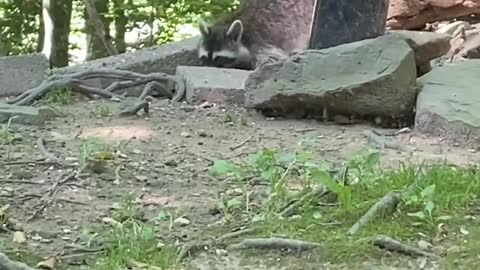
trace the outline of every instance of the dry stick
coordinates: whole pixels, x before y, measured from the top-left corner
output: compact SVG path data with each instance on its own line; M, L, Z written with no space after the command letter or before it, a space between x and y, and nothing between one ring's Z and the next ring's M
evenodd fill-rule
M237 149L240 148L251 140L254 136L252 136L254 135L250 136L238 144L234 146L232 146L231 145L230 150L232 150L232 151Z
M256 239L246 239L239 243L231 245L226 248L229 250L238 250L250 248L273 249L286 249L294 251L301 251L311 249L316 247L320 247L321 245L317 243L298 240L291 239L277 238L260 238Z
M378 235L374 237L372 241L375 246L380 246L378 247L384 248L390 251L403 253L403 254L415 256L434 257L438 257L437 255L432 253L426 252L420 249L400 242L387 236L383 235Z
M60 164L61 163L59 159L47 150L44 144L44 137L42 136L38 138L37 143L39 150L44 158L48 160L54 161Z
M27 220L28 223L38 216L38 214L46 208L55 198L58 192L58 187L64 184L76 176L76 172L72 172L66 176L62 178L61 176L57 179L49 190L47 194L43 197L42 198L43 203L39 206ZM47 197L51 197L47 200L46 199Z
M35 268L29 267L29 266L23 263L12 261L12 260L8 258L8 256L1 252L0 253L0 269L3 270L38 270Z
M369 130L365 130L364 132L363 130L363 135L378 145L383 148L388 148L405 152L408 151L408 148L400 143L399 141L394 140L390 140L376 134L373 131Z
M318 187L304 195L300 198L294 201L287 207L282 211L281 210L280 215L283 217L287 217L293 215L295 212L306 199L310 197L321 197L329 193L330 192L326 189L322 187Z

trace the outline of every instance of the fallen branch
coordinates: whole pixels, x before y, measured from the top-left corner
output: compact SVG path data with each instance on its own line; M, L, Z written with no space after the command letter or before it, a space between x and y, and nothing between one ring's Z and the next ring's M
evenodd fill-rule
M364 136L365 136L376 144L380 146L382 148L387 148L404 152L408 152L408 148L396 140L391 140L387 139L382 136L376 134L372 131L370 130L366 130L362 132Z
M349 230L347 235L353 235L357 233L363 226L370 222L382 212L383 216L387 214L387 212L392 212L396 210L396 207L400 201L400 197L398 193L392 192L387 194L370 208Z
M402 243L387 236L383 235L378 235L374 237L373 237L372 241L374 245L388 250L390 251L402 253L408 255L415 256L434 257L438 257L437 255L432 253L426 252L418 248Z
M226 248L229 250L238 250L251 248L266 249L286 249L294 251L301 251L311 249L316 247L320 247L321 245L317 243L291 239L277 238L258 238L256 239L246 239L239 243L230 245Z
M12 261L12 260L8 258L8 256L1 252L0 253L0 269L3 270L36 270L36 268L29 267L29 266L23 263Z
M9 104L22 105L30 105L50 91L56 89L68 88L73 91L89 97L94 96L99 96L103 98L115 98L123 101L124 97L114 93L127 88L143 85L147 85L141 95L143 100L147 96L148 92L156 91L159 95L173 98L174 96L171 89L175 83L175 76L163 73L156 73L144 74L130 71L100 68L101 69L91 69L73 73L63 74L56 74L51 76L40 85L24 92L13 99L8 101ZM104 89L97 88L87 85L87 81L94 79L103 79L116 80Z
M232 151L240 148L251 140L254 136L252 135L250 136L238 144L230 147L230 151L231 149Z

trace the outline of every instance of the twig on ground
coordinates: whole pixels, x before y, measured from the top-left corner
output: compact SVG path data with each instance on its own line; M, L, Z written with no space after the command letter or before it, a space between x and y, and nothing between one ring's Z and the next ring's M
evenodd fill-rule
M295 200L288 205L284 210L279 213L283 217L288 217L293 215L304 201L308 198L312 197L317 197L319 198L329 193L329 191L323 187L320 187L316 188L310 192L304 195L300 198Z
M60 163L60 160L54 155L47 150L44 144L44 137L42 136L38 138L37 143L38 148L42 155L46 160L54 161L55 162Z
M367 130L363 131L363 133L364 137L365 136L376 144L380 146L382 148L387 148L404 152L405 152L409 151L407 147L396 140L390 140L376 134L372 131L371 130Z
M47 193L42 198L40 205L35 206L37 207L32 214L27 220L27 222L29 222L36 218L40 212L44 210L55 198L58 192L58 187L64 184L69 181L76 176L77 172L73 172L64 177L63 178L63 174L59 177L49 189Z
M363 226L370 222L382 212L383 212L383 215L387 215L387 212L392 212L396 210L396 207L400 201L400 197L398 193L394 192L390 192L387 194L370 208L349 230L347 235L353 235L357 233Z
M240 148L251 140L254 136L252 135L250 136L238 144L230 147L230 151L231 149L232 151Z
M120 90L150 83L150 92L154 89L159 93L173 99L174 94L170 91L175 82L175 76L163 73L155 73L145 74L129 71L113 69L100 68L81 71L73 73L63 74L58 74L51 76L40 85L24 92L13 99L8 101L9 104L22 105L30 105L50 91L56 89L67 88L84 95L89 96L96 95L105 98L116 98L121 100L125 98L114 93ZM92 79L105 79L116 80L104 89L89 86L85 82Z
M176 259L176 263L178 264L190 254L190 255L206 246L209 247L222 243L227 240L230 239L246 234L251 233L257 229L258 228L246 228L248 229L244 229L232 232L227 233L211 241L195 242L185 243L182 247L180 251L179 251Z
M252 248L267 249L286 249L294 251L301 251L311 249L316 247L320 247L321 245L317 243L291 239L277 238L258 238L256 239L246 239L239 243L230 245L226 248L229 250L236 250Z
M384 248L390 251L402 253L408 255L415 256L434 257L438 257L438 255L432 253L426 252L418 248L400 242L387 236L383 235L378 235L373 237L372 241L374 245L379 247Z
M29 266L23 263L12 261L12 260L8 258L8 256L1 252L0 253L0 269L3 270L38 270L35 268L29 267Z

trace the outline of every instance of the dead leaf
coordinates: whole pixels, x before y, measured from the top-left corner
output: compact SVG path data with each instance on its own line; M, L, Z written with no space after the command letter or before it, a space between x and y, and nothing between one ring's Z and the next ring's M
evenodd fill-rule
M13 234L13 241L17 243L25 243L27 240L24 232L20 231L15 231Z
M54 257L49 257L47 260L39 262L37 265L37 268L43 269L47 269L51 270L54 269L56 262L56 258Z
M101 220L104 222L104 223L112 225L121 227L122 225L121 223L113 219L113 218L106 217Z

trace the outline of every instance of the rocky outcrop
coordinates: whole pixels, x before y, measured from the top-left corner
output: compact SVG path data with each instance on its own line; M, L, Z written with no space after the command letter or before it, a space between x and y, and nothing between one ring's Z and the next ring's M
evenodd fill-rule
M271 116L300 117L310 116L324 118L326 111L329 118L341 115L352 117L366 118L371 117L383 119L407 119L412 116L416 93L416 73L414 52L402 37L395 35L386 35L380 37L342 45L322 50L308 50L284 60L264 67L252 73L246 81L246 107L258 109Z
M480 144L480 91L478 91L478 85L480 85L480 61L476 59L436 68L418 80L420 86L421 86L417 101L415 123L415 129L429 135L439 136L456 143L477 148Z
M447 20L476 13L480 13L480 0L390 0L387 22L387 26L391 29L419 29L424 27L426 23L430 23L438 21Z

